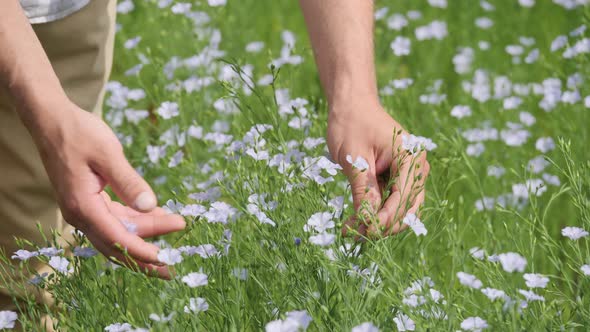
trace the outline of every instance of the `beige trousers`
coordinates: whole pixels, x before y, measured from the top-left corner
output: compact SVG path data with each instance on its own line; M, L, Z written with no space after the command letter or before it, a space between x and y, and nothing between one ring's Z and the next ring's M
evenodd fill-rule
M36 224L40 223L47 238L51 238L51 230L58 230L66 241L71 234L71 227L63 220L47 175L32 139L16 114L14 106L6 91L0 90L0 250L10 257L18 248L14 239L19 238L26 239L40 246L45 246L42 234L38 232ZM52 64L63 88L71 100L83 109L100 114L105 85L111 70L114 43L116 4L115 0L93 0L81 10L61 20L43 24L33 25L34 30ZM14 304L5 285L0 284L0 310L15 309ZM43 294L37 298L46 303L52 301L47 294ZM31 262L33 269L39 271L46 268Z

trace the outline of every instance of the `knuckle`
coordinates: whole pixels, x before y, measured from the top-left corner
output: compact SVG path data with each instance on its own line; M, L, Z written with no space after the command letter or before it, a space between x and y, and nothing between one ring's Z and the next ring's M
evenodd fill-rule
M123 195L131 196L142 191L142 186L141 182L136 179L137 178L131 176L127 176L125 182L121 184L121 190Z
M62 199L61 203L62 213L65 219L69 222L76 222L83 217L82 205L79 199L74 195L72 195Z

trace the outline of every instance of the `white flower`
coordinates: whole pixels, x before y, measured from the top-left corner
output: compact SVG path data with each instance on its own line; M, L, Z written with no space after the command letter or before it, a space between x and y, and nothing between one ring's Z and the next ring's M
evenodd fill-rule
M505 292L504 291L492 288L484 288L480 290L482 291L481 292L492 301L494 301L497 299L504 299L507 297Z
M487 174L488 176L492 176L498 178L502 177L505 173L506 172L505 168L500 166L490 165L487 169Z
M463 330L477 332L481 331L484 329L488 328L488 325L486 321L479 317L468 317L460 325Z
M266 332L290 332L305 331L308 327L311 321L312 321L312 317L308 315L307 311L304 310L300 311L295 311L287 312L287 317L283 320L278 320L272 321L266 324L265 329Z
M458 271L457 276L461 284L475 289L478 289L482 287L482 282L473 275L463 272L459 272Z
M186 14L189 12L190 12L192 5L191 3L181 2L177 2L179 3L174 4L171 8L172 13L177 14Z
M561 35L557 37L552 41L550 49L553 53L554 52L562 48L568 44L567 36L563 35Z
M480 17L475 19L475 24L477 27L485 30L491 28L494 24L493 20L487 17Z
M408 151L413 154L417 153L423 149L430 151L436 148L438 146L430 139L425 137L417 136L410 134L411 135L404 134L402 137L402 148Z
M104 331L111 332L129 332L133 331L133 327L128 323L113 323L115 324L111 324L105 327Z
M353 161L351 154L346 156L346 161L352 165L354 169L355 168L361 171L364 171L369 169L369 165L367 161L367 160L360 156L357 156L356 160Z
M529 196L529 191L537 196L541 196L548 188L544 185L544 181L540 179L531 179L527 180L525 184L520 183L512 185L512 193L515 198L526 200Z
M132 0L125 0L123 1L118 3L117 6L117 13L122 14L126 14L134 10L135 8L134 4Z
M153 163L157 163L160 159L166 155L166 146L156 146L148 145L146 149L146 151L148 155L148 159Z
M164 119L170 119L179 115L179 108L178 104L174 102L170 102L166 101L167 102L163 102L157 110L157 113Z
M179 165L182 161L184 157L184 152L181 150L179 150L171 157L169 162L168 164L168 168L173 168Z
M158 322L162 322L162 323L170 321L174 316L176 312L172 312L168 315L160 315L153 313L149 315L149 318L154 321Z
M401 36L397 36L394 41L390 44L390 46L393 52L396 56L400 56L409 55L410 53L411 42L409 38L406 38Z
M196 298L190 298L188 306L184 306L184 312L187 313L197 313L201 312L206 311L208 310L209 306L207 302L204 298L198 297Z
M424 26L417 27L415 30L415 35L418 40L424 40L433 39L442 40L447 36L448 32L446 22L442 21L433 21L429 24Z
M545 173L543 173L542 176L543 180L547 183L551 185L558 186L562 185L561 184L559 177L551 174Z
M74 256L86 258L89 258L97 255L98 253L94 248L88 247L82 247L78 246L74 248L73 252Z
M258 205L254 204L248 204L247 207L248 212L253 215L263 224L268 224L272 226L276 226L276 223L267 216L265 212L262 211Z
M140 110L128 109L124 111L124 114L126 118L130 123L137 124L142 120L148 117L150 113L146 110Z
M203 258L208 258L212 257L219 256L219 251L211 244L203 244L205 245L193 246L183 246L178 248L178 250L185 254L189 256L192 256L196 254Z
M338 170L342 170L342 167L339 165L330 161L330 160L323 156L317 160L317 166L321 168L322 169L326 170L327 173L331 175L336 175L338 171Z
M577 240L583 237L589 236L589 232L581 228L577 227L566 227L562 229L562 235L572 240Z
M266 324L265 329L266 332L296 332L300 329L299 328L294 321L288 320L282 320L278 319L280 320L275 320L270 322Z
M447 0L428 0L429 5L433 7L443 8L447 8Z
M459 119L470 116L472 112L470 107L465 105L457 105L452 108L451 112L451 116L452 116Z
M237 267L232 270L232 275L237 278L241 280L247 280L248 276L248 270L244 268L237 268Z
M63 249L59 249L52 247L45 247L47 248L42 248L38 251L40 255L43 255L49 257L56 256L61 254L65 251Z
M584 275L589 276L590 276L590 265L586 264L580 267L580 268Z
M469 251L472 257L476 259L481 260L483 259L485 255L485 251L482 249L478 247L472 247Z
M70 263L67 258L57 256L53 256L49 261L49 265L57 271L63 274L71 273L73 272L73 268L69 268Z
M534 6L535 4L535 0L518 0L519 4L523 7L527 7L529 8Z
M411 307L417 307L427 302L425 297L420 295L412 294L402 299L402 303Z
M43 279L49 275L49 273L47 272L45 272L41 274L37 274L27 282L33 285L38 285L46 279Z
M424 225L416 215L412 213L408 213L403 219L403 223L409 226L414 232L417 236L423 235L427 235L427 230Z
M536 149L543 153L546 153L554 149L555 149L555 144L554 140L550 137L542 137L537 140L535 145Z
M201 286L204 286L208 284L208 277L207 275L203 273L193 272L194 273L190 273L182 278L181 280L190 287L193 288Z
M503 104L503 108L507 110L515 109L521 105L522 104L522 100L520 97L512 96L504 99Z
M312 229L319 233L323 233L330 229L334 228L335 224L333 220L333 214L329 212L319 212L312 215L304 226L304 231L309 231Z
M523 275L524 278L526 282L527 287L532 288L544 288L546 287L548 282L549 282L549 278L543 275L539 274L528 274L528 273Z
M477 157L481 155L485 150L485 146L483 143L479 142L477 143L468 145L466 149L466 154L470 156L474 156Z
M396 13L394 14L388 18L387 22L387 26L389 29L398 31L408 25L408 20L401 14Z
M531 50L527 56L525 57L524 62L528 64L532 64L532 63L536 62L540 55L540 53L539 49L535 48L536 49Z
M531 135L529 131L525 129L515 128L510 128L508 129L501 130L500 135L502 139L506 145L515 147L523 145Z
M506 253L498 254L498 258L502 266L505 271L511 273L515 271L523 272L527 264L527 260L522 256L517 253L511 252Z
M19 259L17 260L25 261L33 257L35 257L39 255L39 252L35 251L30 251L22 249L18 249L11 257L13 259Z
M182 216L190 216L195 217L203 215L207 210L203 205L197 204L189 204L182 207L179 212Z
M520 112L519 114L519 118L522 123L527 126L532 126L536 121L536 119L531 113L527 112Z
M415 329L415 323L411 318L406 315L402 313L399 313L396 317L392 318L395 323L397 328L399 332L408 331L414 331Z
M379 332L379 329L375 325L370 322L366 322L354 327L353 327L351 332Z
M336 236L334 234L326 233L320 233L322 234L314 235L309 237L309 241L313 244L321 246L328 246L332 244L335 240Z
M214 7L219 6L225 6L227 4L227 0L207 0L209 5L210 6Z
M125 40L124 47L127 49L132 49L136 47L139 43L141 40L141 36L136 36L138 37L131 38L126 41Z
M0 330L7 329L12 329L15 327L15 323L18 317L17 313L12 311L0 311Z
M538 301L545 301L545 299L544 297L537 294L532 291L524 290L519 290L519 293L525 297L527 302Z
M264 42L260 41L255 41L247 44L245 48L246 52L253 53L257 53L259 52L264 48L265 44Z
M211 206L207 212L203 215L209 223L218 223L227 224L237 214L237 210L228 204L222 201L218 201L211 204Z
M183 261L181 253L178 249L170 248L164 248L159 251L157 255L158 260L163 263L167 265L174 265Z
M271 74L267 74L260 77L256 84L259 86L267 86L271 84L274 80L274 78Z
M459 74L466 74L471 71L471 67L474 57L474 53L473 49L469 47L464 47L466 48L461 48L457 54L453 56L452 62L454 63L455 71ZM467 111L467 109L461 109L459 113L463 113ZM469 109L469 114L464 114L465 117L471 115L471 111ZM452 111L451 116L455 116Z
M529 170L533 173L536 174L541 173L546 167L550 165L550 163L542 156L538 156L528 161L527 165Z
M312 320L312 317L308 314L306 310L303 310L299 311L295 311L287 312L287 316L286 319L296 321L301 328L306 329L307 329L309 325Z

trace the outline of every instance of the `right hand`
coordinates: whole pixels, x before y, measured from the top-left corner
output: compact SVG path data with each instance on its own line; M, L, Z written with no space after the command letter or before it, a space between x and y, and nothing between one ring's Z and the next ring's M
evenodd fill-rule
M401 222L407 213L417 213L424 202L425 196L424 185L430 169L425 151L413 156L401 148L403 136L408 134L382 107L377 100L371 98L365 99L359 97L350 101L339 103L340 106L331 105L328 123L327 142L332 158L342 166L351 186L354 207L356 214L348 220L342 230L344 235L351 231L359 236L377 238L398 233L408 227ZM355 169L345 158L349 155L354 159L361 156L367 161L369 168L361 172ZM383 192L390 192L389 196L383 197ZM363 207L363 202L369 203Z
M53 117L56 121L35 124L35 130L31 130L50 180L57 195L57 200L66 221L83 232L94 246L105 256L129 267L138 266L143 273L156 274L163 278L170 278L169 271L157 258L159 247L142 239L185 229L185 221L181 216L167 213L157 206L156 196L150 187L125 158L121 144L110 128L97 116L81 109L68 101ZM112 201L104 189L108 184L114 192L127 206ZM123 219L136 225L137 234L131 233L122 223Z

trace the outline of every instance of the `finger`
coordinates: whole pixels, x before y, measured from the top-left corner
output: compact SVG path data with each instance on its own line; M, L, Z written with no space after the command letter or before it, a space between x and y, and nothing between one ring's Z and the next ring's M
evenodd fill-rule
M407 211L404 215L400 216L397 214L388 214L387 211L380 211L378 215L379 215L379 228L375 227L370 227L367 232L370 237L388 236L392 234L396 234L406 229L409 225L403 224L403 218L408 214L412 213L417 214L417 213L424 202L425 196L425 192L421 191L415 199L413 205Z
M359 220L356 216L352 216L345 221L342 227L342 236L354 236L355 242L362 238L366 236L366 231L367 227L364 222L359 222Z
M164 279L170 279L171 277L168 267L164 266L157 266L153 264L149 264L138 261L126 256L121 252L114 248L110 247L104 243L98 238L91 234L88 238L93 244L97 250L110 260L117 264L120 264L137 272L143 273L149 276L157 276Z
M133 224L136 226L137 235L142 238L152 237L166 234L182 230L185 228L186 224L184 220L181 216L172 214L160 216L146 214L142 215L130 216L125 219L125 216L119 218Z
M345 170L347 174L351 187L354 208L356 212L366 218L370 217L370 214L375 213L381 204L381 193L379 189L379 182L377 178L375 167L375 163L372 159L368 161L369 167L367 170L361 171L354 169L348 164ZM369 211L365 210L363 206L363 202L367 202L368 204Z
M358 223L357 219L353 216L352 216L346 220L342 228L341 233L342 231L342 236L346 237L348 234L356 232L357 226L358 228Z
M136 171L129 163L121 150L111 153L107 156L103 157L94 163L93 168L99 175L105 178L117 196L128 205L139 211L149 211L154 209L157 205L157 200L154 193L148 184Z
M117 202L111 201L108 203L108 207L112 214L119 216L128 216L126 217L148 215L152 216L159 216L168 215L169 213L162 208L158 207L148 212L141 212L136 210Z
M128 232L124 226L108 209L103 199L97 194L91 198L82 212L82 216L85 220L80 224L84 224L88 229L87 233L92 234L106 244L112 247L119 245L127 251L131 257L142 262L151 264L162 265L157 256L159 248L153 244L148 243L138 236Z
M429 170L429 166L425 159L425 155L420 155L415 157L407 154L401 162L398 174L394 174L395 178L395 183L392 189L392 194L387 198L378 214L379 221L379 227L389 229L391 225L389 224L392 219L394 221L399 220L405 216L409 208L414 205L416 199L424 189L424 183ZM377 227L370 227L369 232L375 232Z
M409 209L408 208L407 214L414 214L418 216L420 215L420 210L424 202L425 195L424 191L419 194L419 195L416 199L416 200L413 206ZM403 223L403 220L404 219L400 220L396 223L394 222L392 227L386 231L386 236L393 234L396 234L402 231L403 231L409 227L408 225Z

